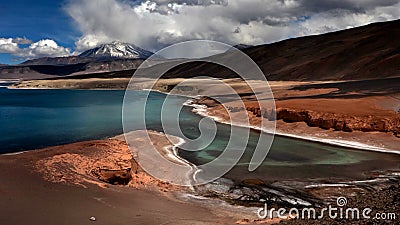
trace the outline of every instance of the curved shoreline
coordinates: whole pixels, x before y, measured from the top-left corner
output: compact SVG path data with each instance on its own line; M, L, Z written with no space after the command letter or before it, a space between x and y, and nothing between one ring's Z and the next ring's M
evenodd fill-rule
M190 162L184 158L179 155L179 147L186 143L182 138L175 136L172 137L174 137L178 139L179 141L178 143L173 145L171 148L173 159L177 160L185 164L186 164L192 168L191 175L191 179L196 182L196 175L200 170L196 165ZM193 188L193 184L189 187ZM168 135L164 134L164 135L169 136L171 136L172 135Z
M217 122L228 125L242 127L251 129L269 134L277 135L283 137L313 142L335 146L348 148L358 150L365 150L383 153L394 154L400 155L400 151L398 150L383 148L371 145L366 144L359 142L342 140L328 139L314 137L308 136L303 136L281 132L277 131L273 132L260 128L260 127L242 124L233 124L224 120L223 118L209 114L207 110L207 106L200 104L191 104L192 99L191 99L187 101L186 100L185 105L193 108L192 112L204 117L207 117Z
M179 185L186 186L193 189L193 185L196 181L196 175L200 170L197 166L179 155L178 148L185 143L184 139L173 135L165 134L166 133L150 130L136 130L119 135L110 139L116 139L124 141L127 143L134 159L147 173L159 179L163 180L155 174L151 174L152 170L154 172L151 167L147 168L143 166L150 166L154 161L154 157L159 157L154 155L153 150L172 163L185 165L187 167L187 171L180 171L179 174L185 178L183 183L176 183ZM168 164L160 161L158 164L158 169L166 172L172 174L171 169ZM175 177L165 177L164 181L174 184L174 181L179 182L181 178L175 180ZM148 147L149 151L142 151L139 156L139 149L143 149ZM151 148L146 144L139 144L143 142L150 142Z

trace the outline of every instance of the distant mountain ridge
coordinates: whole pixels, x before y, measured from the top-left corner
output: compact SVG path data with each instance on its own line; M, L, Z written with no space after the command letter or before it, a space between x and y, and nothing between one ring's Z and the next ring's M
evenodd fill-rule
M400 20L375 23L363 26L319 35L307 36L285 40L269 44L249 47L241 50L246 54L258 65L265 75L268 80L292 80L296 81L327 80L353 80L374 79L400 76ZM237 77L237 75L224 67L214 64L202 62L191 62L176 67L163 76L167 78L180 77L211 76L222 78L228 78ZM234 52L228 50L227 52L216 56L211 56L210 59L214 57L222 59L232 63L240 64Z
M26 61L18 65L67 65L72 64L85 63L93 61L98 61L90 58L84 58L77 56L67 56L65 57L45 57L29 60Z
M400 76L400 20L375 23L359 27L318 35L295 38L264 45L245 47L242 51L254 60L254 61L264 73L268 80L316 81L321 80L353 80L374 79ZM139 58L117 58L126 56L131 57L145 57L150 55L147 51L143 52L134 47L134 51L128 46L121 47L118 42L114 42L114 47L101 46L81 54L82 56L77 56L53 58L43 58L35 60L31 60L17 66L0 66L0 78L7 78L34 79L70 75L83 75L89 78L91 73L111 72L112 76L119 77L134 72L144 60ZM218 78L232 78L238 76L232 71L219 65L203 62L192 62L181 64L164 74L163 78L186 78L200 76L212 76ZM228 51L218 55L210 56L209 59L218 58L240 65L242 63L236 55L235 51ZM162 59L147 72L151 74L155 72L172 63L172 60Z
M233 47L239 49L239 50L243 50L249 48L249 47L253 47L253 45L241 44L236 44L238 45L234 45Z

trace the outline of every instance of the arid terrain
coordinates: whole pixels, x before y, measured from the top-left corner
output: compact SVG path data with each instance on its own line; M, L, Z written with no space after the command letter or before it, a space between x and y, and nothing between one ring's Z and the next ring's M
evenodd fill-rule
M0 204L3 211L0 217L3 224L23 224L31 222L38 224L86 224L90 222L89 217L96 217L96 224L152 224L156 223L171 224L231 224L243 217L235 212L208 208L204 205L191 203L180 200L175 196L181 188L156 180L142 171L132 158L132 155L124 141L116 139L110 139L77 143L40 150L31 151L14 155L0 155L0 175L2 179L0 186Z
M294 138L368 151L376 151L400 154L400 41L400 19L326 34L290 39L275 43L245 48L243 52L253 59L264 73L269 82L257 80L243 80L231 71L218 65L201 62L186 63L167 72L162 79L137 78L129 84L132 75L143 60L128 60L92 61L75 57L40 59L13 66L0 65L0 80L17 79L9 88L44 89L131 89L138 90L149 89L165 93L182 95L192 98L193 111L203 116L208 116L219 122L263 130L263 122L276 123L276 134ZM135 160L136 153L146 146L138 140L135 146L127 146L122 136L109 139L75 143L20 153L0 155L0 204L3 211L0 218L6 224L25 224L33 221L38 224L85 224L90 222L89 218L96 217L95 224L152 224L156 223L171 224L266 224L280 222L279 220L257 220L254 205L239 206L235 200L229 199L232 205L219 199L218 193L208 193L204 196L195 196L195 189L188 187L179 187L156 179L145 172ZM374 187L365 183L346 186L318 186L310 188L300 194L311 199L317 206L332 201L332 196L347 195L351 204L360 207L374 206L374 210L399 213L399 179L385 176L385 185ZM171 143L166 143L163 134L150 132L161 154L171 156ZM258 185L268 185L256 180L248 180L243 183L230 185L257 195ZM378 224L383 221L348 221L324 220L323 224ZM236 63L235 55L229 52L212 56ZM283 224L319 224L323 221L296 220L288 221ZM223 93L222 86L228 86L234 90L239 99ZM149 73L168 65L169 60L150 67ZM244 112L249 116L249 121L240 117L233 123L232 118ZM189 78L206 75L219 79ZM373 180L380 179L381 174L374 174ZM221 185L209 184L218 191ZM258 100L256 93L266 97ZM392 171L394 176L398 177L398 171ZM136 150L131 152L129 147Z

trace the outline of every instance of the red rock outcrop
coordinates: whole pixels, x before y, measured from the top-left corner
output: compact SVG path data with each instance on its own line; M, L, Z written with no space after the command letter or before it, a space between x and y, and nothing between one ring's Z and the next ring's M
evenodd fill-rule
M279 120L290 123L295 122L304 122L311 127L318 127L324 129L333 129L337 131L343 131L347 132L356 131L371 132L375 131L393 133L395 136L400 137L400 114L389 117L371 116L373 115L365 116L353 116L337 113L321 112L317 112L309 110L301 110L285 108L276 108L276 119ZM271 120L273 120L273 113L266 111L262 112L258 107L247 107L246 109L253 114L258 117L262 116Z

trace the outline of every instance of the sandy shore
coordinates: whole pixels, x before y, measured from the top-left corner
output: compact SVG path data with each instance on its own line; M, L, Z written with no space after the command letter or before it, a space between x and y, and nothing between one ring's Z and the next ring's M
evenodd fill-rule
M192 195L190 190L172 185L155 179L143 171L136 163L126 143L118 137L111 139L76 143L39 150L30 151L18 154L0 155L0 176L2 181L0 185L0 203L2 210L0 214L0 222L7 224L85 224L90 223L89 217L96 217L96 224L234 224L238 221L253 221L257 214L244 210L239 210L226 204L219 204L212 207L205 201L193 201L185 200L184 196ZM163 145L162 135L152 137L160 140L159 145Z

